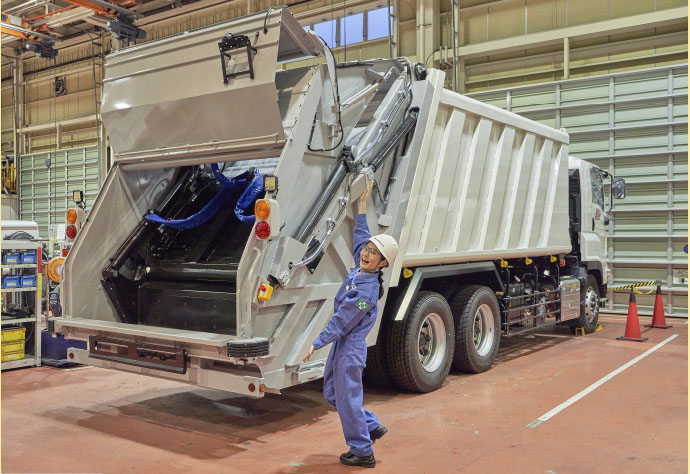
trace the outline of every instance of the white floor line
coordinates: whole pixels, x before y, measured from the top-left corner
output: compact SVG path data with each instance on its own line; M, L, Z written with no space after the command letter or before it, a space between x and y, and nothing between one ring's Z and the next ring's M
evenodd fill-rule
M535 428L548 420L566 408L593 391L600 386L633 365L654 352L678 336L677 334L674 334L647 351L628 362L591 385L582 391L525 426L529 428Z

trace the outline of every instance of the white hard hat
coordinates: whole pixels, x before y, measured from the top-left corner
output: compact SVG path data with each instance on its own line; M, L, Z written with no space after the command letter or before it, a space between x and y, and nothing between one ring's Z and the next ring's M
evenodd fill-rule
M390 264L392 264L397 255L398 251L398 244L395 239L391 236L386 234L379 234L368 239L377 247L379 251L388 262Z

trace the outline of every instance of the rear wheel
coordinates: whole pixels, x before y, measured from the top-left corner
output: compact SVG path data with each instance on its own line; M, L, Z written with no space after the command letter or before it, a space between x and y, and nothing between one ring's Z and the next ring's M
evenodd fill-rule
M381 327L380 332L382 335L374 346L369 346L367 350L367 357L366 366L363 372L363 380L367 385L385 388L393 387L393 381L391 377L390 372L386 358L385 337L382 336L386 334L384 327Z
M444 297L437 293L424 291L419 293L414 304L405 320L401 322L391 322L389 333L387 359L393 380L398 387L406 390L425 393L433 391L441 387L450 370L454 347L454 324L450 308Z
M470 286L459 291L452 300L451 305L456 327L455 350L453 360L453 369L473 373L480 373L490 368L498 351L500 340L500 329L501 319L499 306L495 294L490 288L482 286Z
M584 304L581 309L581 314L579 318L569 322L570 329L575 333L576 329L582 327L586 334L594 332L598 325L599 307L599 288L597 278L588 274L584 291Z

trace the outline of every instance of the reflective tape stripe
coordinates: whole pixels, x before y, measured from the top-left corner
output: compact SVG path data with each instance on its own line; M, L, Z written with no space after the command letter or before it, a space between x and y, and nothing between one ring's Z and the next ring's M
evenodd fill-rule
M661 282L658 280L653 281L648 281L644 282L636 283L629 285L613 287L607 289L611 291L616 291L629 289L633 289L641 287L654 287L660 285Z

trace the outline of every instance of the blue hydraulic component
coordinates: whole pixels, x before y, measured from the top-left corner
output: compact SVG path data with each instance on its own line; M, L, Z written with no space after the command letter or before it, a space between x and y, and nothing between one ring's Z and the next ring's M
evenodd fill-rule
M246 223L253 224L255 220L255 216L253 215L245 216L244 213L249 205L256 200L258 196L264 189L264 183L263 176L258 171L254 171L254 177L240 197L235 208L235 215L241 222ZM211 168L217 180L226 188L233 188L233 180L229 180L219 171L217 164L212 164ZM243 176L250 173L250 171L248 171L239 176Z
M179 219L167 220L153 213L144 217L146 220L180 230L190 229L205 223L216 215L225 204L241 189L246 186L239 199L235 208L235 214L241 222L253 224L255 219L253 215L247 216L243 215L246 209L263 190L263 176L257 171L248 171L231 179L226 178L219 170L217 164L212 164L211 167L216 178L223 186L218 192L200 211L185 219Z

